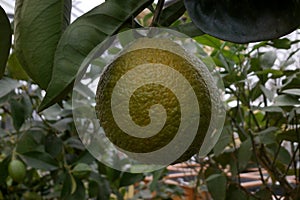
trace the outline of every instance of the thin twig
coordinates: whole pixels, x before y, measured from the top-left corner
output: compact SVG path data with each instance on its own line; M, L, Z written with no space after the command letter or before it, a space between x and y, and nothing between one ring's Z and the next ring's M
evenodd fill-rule
M295 118L296 124L295 122L296 126L295 129L297 138L297 142L298 156L298 162L300 162L300 147L299 149L300 141L300 134L298 126L299 125L298 120L297 113L295 109L294 113L295 111ZM300 168L299 166L298 173L298 181L296 182L300 183ZM296 180L297 178L297 173L296 175ZM296 165L297 167L297 164Z
M200 170L198 172L197 176L196 185L194 189L195 190L193 195L193 199L197 199L198 189L199 188L201 183L200 180L202 179L202 175L204 170L203 162L200 162Z
M279 146L274 156L274 158L272 162L271 167L274 168L275 166L276 161L279 155L282 145L282 141L283 143L282 139L279 143Z
M288 165L284 174L285 176L289 174L288 173L292 164L294 164L294 168L295 172L294 172L296 177L297 177L297 169L295 165L295 161L297 152L299 149L299 145L297 148L292 150L293 152L291 159ZM292 147L293 149L293 145L292 143ZM296 179L296 181L298 181L297 178Z
M261 130L261 128L257 119L255 116L255 115L249 106L250 111L249 112L253 119L255 124L257 127L260 132Z
M247 133L246 132L238 123L235 119L235 118L229 115L229 116L231 120L235 125L236 128L242 133L244 137L247 137Z
M266 120L265 129L267 129L269 125L269 121L268 112L266 112L265 116ZM263 95L264 106L267 107L268 106L267 99L265 95Z
M4 106L2 106L1 109L6 113L10 115L11 115L11 112Z
M234 153L232 154L234 159L236 163L237 171L238 181L239 185L241 185L240 170L240 166L238 160L238 159L235 155ZM234 136L234 134L231 134L232 138L231 137L233 144L235 152L236 150L237 152L237 148Z
M280 170L276 168L272 168L271 163L272 163L270 159L267 155L267 153L263 147L261 145L260 151L260 155L258 156L259 160L263 163L264 166L270 174L272 176L276 179L275 180L279 181L279 182L284 189L285 191L285 195L287 196L291 194L292 190L292 189L291 185L287 182L286 177L286 176L279 171Z
M252 134L250 130L250 132L249 135L251 140L253 153L254 157L255 160L257 165L260 176L260 178L264 186L265 185L267 187L268 187L265 181L262 171L261 166L260 164L257 156L258 154L256 150L256 147L254 139Z

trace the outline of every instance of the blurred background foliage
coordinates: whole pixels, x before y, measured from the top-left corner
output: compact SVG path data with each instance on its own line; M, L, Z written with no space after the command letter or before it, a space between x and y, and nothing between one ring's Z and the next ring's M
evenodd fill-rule
M104 199L186 199L183 185L191 187L195 195L190 199L196 199L201 192L208 191L207 199L213 198L217 200L230 199L300 199L300 155L299 151L300 133L300 34L298 29L286 36L276 39L246 44L238 44L224 41L205 34L193 26L182 1L166 1L159 19L154 21L157 4L145 1L133 14L129 12L131 18L136 16L135 20L125 21L119 31L135 27L155 25L171 28L192 36L212 59L221 75L225 88L224 99L227 115L222 134L217 144L207 157L201 159L195 156L185 164L191 169L197 164L196 174L188 179L174 179L179 184L170 184L166 179L171 170L166 169L144 174L132 174L111 169L94 159L84 147L79 139L73 122L70 92L65 95L55 104L38 113L39 107L45 95L45 91L29 76L16 53L14 44L12 44L4 75L0 83L0 199ZM25 167L26 174L19 180L9 173L9 164L13 160L20 160ZM246 181L240 174L255 170L258 174L259 185L250 189L244 185ZM9 16L12 25L14 22L14 16L12 12Z

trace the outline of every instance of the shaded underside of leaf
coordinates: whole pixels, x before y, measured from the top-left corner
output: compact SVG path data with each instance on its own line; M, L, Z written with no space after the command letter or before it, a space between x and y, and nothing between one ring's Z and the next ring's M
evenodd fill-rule
M28 152L21 154L21 157L26 161L27 165L37 169L41 169L45 170L50 171L57 169L59 165L57 161L52 158L48 153L44 152L34 151L30 151L32 152Z
M273 39L288 34L297 28L300 24L299 17L300 19L300 2L296 0L280 1L262 1L254 0L256 1L241 0L243 1L225 0L220 1L214 0L185 0L185 5L190 16L195 25L206 33L221 39L239 43L243 43Z
M0 98L4 97L6 95L15 89L21 86L22 85L19 81L15 80L12 79L7 77L3 77L0 81Z
M182 33L185 34L190 37L194 37L203 35L206 33L202 32L199 28L197 28L193 22L188 22L190 23L179 24L181 25L175 26L169 28Z
M28 75L27 74L22 67L19 61L19 60L16 55L14 51L13 53L11 53L7 62L7 72L8 76L14 79L19 80L24 80L28 81L29 79Z
M63 32L69 23L70 19L71 4L71 0L55 0L51 1L29 0L16 0L15 17L15 51L21 65L25 70L26 72L41 88L46 89L51 78L55 51L59 40Z
M72 89L72 85L75 79L78 70L81 64L92 49L109 37L117 33L118 30L130 19L136 15L142 10L153 2L153 0L142 0L138 1L134 0L130 0L126 1L122 0L111 0L103 3L77 19L76 21L67 28L59 42L55 55L55 59L51 82L50 83L46 91L46 95L39 108L39 112L52 105L60 100Z
M281 94L283 95L278 95L274 100L274 104L272 105L279 106L291 106L300 105L300 101L299 98L289 95Z
M4 73L7 61L8 58L11 45L11 36L12 36L10 23L8 18L3 8L0 5L0 28L1 26L0 33L0 77L1 79Z

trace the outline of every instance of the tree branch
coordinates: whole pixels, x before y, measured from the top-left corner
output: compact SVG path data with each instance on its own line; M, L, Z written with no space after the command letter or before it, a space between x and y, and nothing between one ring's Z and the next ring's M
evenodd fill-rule
M152 22L151 22L150 26L153 27L157 26L158 24L159 19L164 5L165 0L159 0L157 6L156 6Z

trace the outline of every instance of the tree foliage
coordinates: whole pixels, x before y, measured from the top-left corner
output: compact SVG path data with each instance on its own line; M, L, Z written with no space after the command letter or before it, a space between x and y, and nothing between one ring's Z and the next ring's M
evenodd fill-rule
M195 20L188 15L183 0L166 1L159 0L157 5L151 0L108 0L78 18L73 23L69 24L71 5L69 0L49 2L17 0L13 31L4 10L0 8L0 77L4 74L0 84L0 199L106 199L113 198L122 200L129 186L143 180L146 175L153 175L153 181L140 187L135 198L147 198L151 192L156 191L156 198L165 199L170 197L172 193L183 194L178 187L165 185L161 179L167 173L164 169L148 174L132 174L109 168L92 157L79 140L72 117L71 94L72 85L81 62L95 46L114 34L128 29L151 26L168 27L193 37L203 48L214 62L216 69L220 72L226 90L224 95L227 115L222 134L217 144L206 159L196 159L203 167L199 173L197 187L207 188L214 199L268 199L272 196L279 195L292 199L299 199L300 189L299 147L300 137L300 95L299 40L289 37L273 38L255 43L239 44L221 40L209 35L205 34L194 25ZM239 174L251 168L259 168L261 185L254 191L247 190L243 185L243 179ZM12 160L20 160L26 167L25 179L15 182L9 173L8 167ZM145 9L149 11L143 18L139 14ZM12 31L16 40L10 45ZM295 30L293 34L299 37L299 31Z

